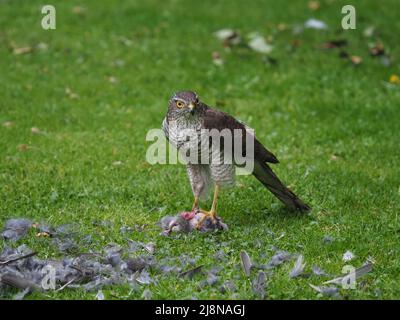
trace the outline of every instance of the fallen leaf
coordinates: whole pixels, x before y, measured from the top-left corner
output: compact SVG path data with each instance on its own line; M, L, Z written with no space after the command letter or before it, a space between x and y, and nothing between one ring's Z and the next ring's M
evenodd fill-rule
M65 90L65 92L70 99L78 99L79 97L79 95L74 92L68 87L66 87Z
M108 76L108 81L113 84L117 83L118 81L115 77L111 76L109 78Z
M298 39L293 39L290 44L290 49L293 50L297 49L301 44L301 41Z
M25 46L27 47L23 47L15 48L13 50L13 54L15 55L19 55L31 53L33 52L33 48L29 46Z
M347 40L343 39L336 39L338 40L333 40L325 42L322 46L324 49L328 49L341 48L345 46L347 46L348 43Z
M237 45L241 42L241 38L237 32L232 29L223 29L216 31L214 34L218 39L222 41L224 46L227 47Z
M370 55L374 57L381 56L385 54L385 50L383 44L379 42L370 48Z
M31 129L31 133L35 134L39 134L40 132L40 130L36 127L32 127Z
M284 31L288 29L288 25L284 23L280 23L277 25L277 29L280 31Z
M338 160L338 156L334 154L332 154L330 158L331 161L337 161Z
M24 152L28 150L29 148L30 147L26 144L20 144L18 147L18 149L20 152Z
M266 42L265 38L261 36L256 36L251 39L248 44L250 48L257 52L265 54L269 54L273 49L273 46L272 46Z
M318 1L312 0L314 1L309 1L308 4L308 8L314 11L318 10L320 8L320 4L319 1Z
M365 28L363 32L363 35L366 37L372 37L375 33L375 27L373 26L369 26Z
M85 10L85 8L81 6L74 6L72 9L72 13L77 14L75 15L80 15L84 14Z
M46 232L40 232L36 234L36 237L50 237L50 234Z
M358 56L353 55L353 56L350 57L350 61L354 64L352 65L358 65L362 63L362 58Z
M13 126L13 122L9 121L5 121L7 122L3 122L2 126L6 128L11 128Z
M218 66L222 66L224 63L224 62L221 57L219 53L220 52L214 51L212 54L212 59L214 64Z
M37 44L36 47L38 50L42 51L46 51L48 48L48 44L43 42L41 42Z

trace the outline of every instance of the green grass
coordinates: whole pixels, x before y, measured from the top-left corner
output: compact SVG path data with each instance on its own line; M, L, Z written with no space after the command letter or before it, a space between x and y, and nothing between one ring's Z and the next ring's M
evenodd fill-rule
M161 217L191 207L192 196L184 167L180 165L148 165L144 156L149 143L144 140L147 130L161 127L169 96L176 90L189 89L197 91L203 101L243 120L256 130L258 137L282 162L273 169L303 198L314 207L309 216L290 215L253 177L238 177L239 186L222 195L219 213L230 228L228 232L212 234L192 234L164 238L155 227L129 234L130 239L156 242L156 257L175 256L185 253L207 267L217 265L212 255L222 248L227 254L221 280L233 279L239 290L234 294L221 294L217 287L198 288L199 279L185 280L175 277L159 277L157 283L149 286L154 298L186 299L194 297L201 299L254 298L250 283L240 269L239 250L246 250L255 261L264 262L272 255L270 244L289 251L304 254L308 269L315 264L335 275L341 274L343 253L349 249L357 256L352 265L359 266L370 256L375 260L374 269L355 290L341 290L342 297L350 299L398 299L400 278L399 249L400 222L399 115L400 86L386 84L392 74L400 74L398 59L400 55L397 1L355 1L357 12L357 30L343 31L340 26L341 8L347 1L322 1L320 10L310 11L306 1L186 1L125 1L114 4L110 1L52 1L57 10L57 29L49 32L41 29L41 1L2 1L0 7L0 124L11 120L12 127L0 126L0 226L11 217L25 217L54 224L78 222L83 233L94 234L94 245L81 250L97 250L111 242L126 244L127 236L119 233L119 226L153 224ZM274 50L270 55L278 61L277 65L265 64L261 55L243 48L226 51L212 34L220 28L234 27L244 35L254 31L273 37ZM323 281L317 278L289 280L288 274L294 263L278 267L268 279L268 299L310 299L319 298L307 283L319 284ZM369 25L375 26L383 43L395 62L387 68L369 54L367 45L376 38L365 38L362 31ZM363 63L356 67L346 60L338 58L338 50L321 50L322 42L341 37L349 41L347 52L362 57ZM56 258L60 255L47 238L37 238L31 233L14 245L26 243L42 258ZM294 36L290 30L277 31L277 24L284 23L291 27L311 17L321 19L331 27L327 31L309 30ZM35 293L29 298L93 299L96 294L66 288L62 292ZM37 50L29 54L15 55L10 48L13 42L18 47L48 44L47 50ZM104 289L107 298L126 298L130 288L117 286ZM212 64L211 53L218 50L225 62L222 68ZM111 220L113 227L94 227L92 220ZM287 49L293 39L301 41L298 49L292 52ZM133 299L140 298L145 286L127 296ZM336 240L330 245L322 243L325 235L332 235ZM85 8L82 15L73 14L72 10L77 4ZM65 92L67 87L80 97L73 99ZM279 239L269 236L268 230L284 237ZM39 127L41 134L32 134L31 127ZM0 239L0 250L10 244ZM21 144L28 144L28 150L20 151ZM111 84L109 76L118 80Z

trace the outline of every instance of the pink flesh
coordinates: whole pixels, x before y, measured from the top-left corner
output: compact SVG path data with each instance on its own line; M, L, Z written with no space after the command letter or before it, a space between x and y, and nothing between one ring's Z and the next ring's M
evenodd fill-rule
M182 212L180 213L181 217L188 221L194 218L196 214L196 211L185 211L187 212Z

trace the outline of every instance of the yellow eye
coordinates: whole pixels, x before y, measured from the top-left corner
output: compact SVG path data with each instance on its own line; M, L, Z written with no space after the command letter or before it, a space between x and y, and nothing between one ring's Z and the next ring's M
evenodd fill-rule
M184 103L180 101L178 101L177 100L176 105L178 108L183 108L184 107Z

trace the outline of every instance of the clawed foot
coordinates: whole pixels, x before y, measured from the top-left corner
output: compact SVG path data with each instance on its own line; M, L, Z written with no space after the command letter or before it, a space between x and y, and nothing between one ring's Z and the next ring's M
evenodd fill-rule
M197 223L196 226L197 229L201 229L201 226L202 228L204 222L205 222L207 218L210 218L212 222L212 223L216 224L219 219L217 216L215 211L208 211L200 209L199 212L201 212L203 215Z

